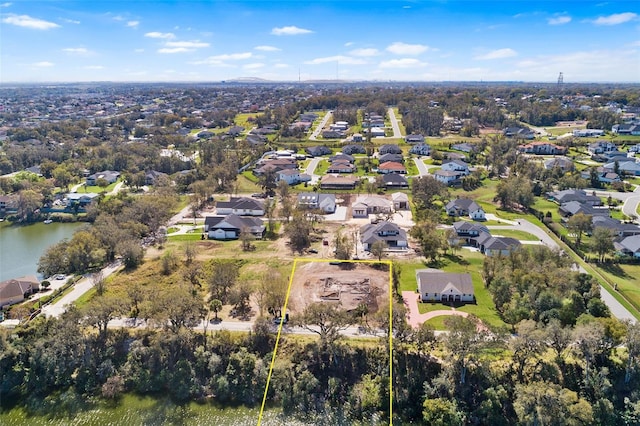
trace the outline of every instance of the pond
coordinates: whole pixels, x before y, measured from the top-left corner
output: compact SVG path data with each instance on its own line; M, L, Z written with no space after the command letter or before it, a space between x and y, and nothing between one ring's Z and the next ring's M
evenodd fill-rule
M38 275L38 278L44 278L37 274L37 264L39 259L48 247L66 238L70 238L76 230L86 223L62 223L54 222L49 224L39 223L21 226L4 223L0 223L0 281L16 278L27 275Z

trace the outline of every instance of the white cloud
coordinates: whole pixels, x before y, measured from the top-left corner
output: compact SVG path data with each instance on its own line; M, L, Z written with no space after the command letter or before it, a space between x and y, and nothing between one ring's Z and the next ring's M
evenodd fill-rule
M272 66L275 68L281 69L285 68L287 68L290 66L287 64L281 63L277 63Z
M398 55L412 55L410 56L418 55L430 49L427 45L414 44L409 44L401 42L394 42L386 48L387 51Z
M636 41L631 43L630 45L634 47L640 47L640 40L638 40Z
M248 59L252 57L252 53L250 52L244 52L242 53L224 54L220 55L212 56L207 59L215 61L238 60L241 60Z
M346 47L349 47L355 44L354 42L347 42L343 45Z
M169 54L182 53L191 52L194 50L183 47L176 47L174 48L162 48L158 49L158 53L165 54Z
M301 28L294 26L287 26L283 27L276 27L272 29L271 34L279 36L284 35L297 35L313 33L313 31L306 29Z
M174 39L176 36L172 33L151 32L149 32L144 35L146 37L160 39Z
M355 56L366 57L376 56L380 54L381 53L377 50L379 49L371 48L362 48L358 49L354 49L349 53Z
M91 70L100 70L105 68L104 66L100 65L88 65L90 66L85 66L84 69Z
M596 25L616 25L628 22L637 18L639 16L635 13L629 12L614 14L607 16L599 17L591 22Z
M273 46L263 45L261 45L259 46L254 47L255 50L271 52L278 51L282 50L278 48Z
M572 18L569 16L564 15L566 16L559 16L551 18L550 17L547 21L549 25L562 25L571 22Z
M137 28L140 22L138 21L128 21L126 25L127 27L136 28Z
M138 53L143 53L144 51L144 49L140 48L138 48L133 50L135 51L133 52Z
M81 23L80 21L76 20L69 19L65 18L62 18L61 20L66 23L74 24L77 25Z
M36 18L31 17L27 15L20 15L10 14L1 21L5 23L27 28L41 30L47 30L60 27L58 24Z
M515 56L518 54L515 50L508 48L502 48L504 49L499 49L491 51L485 54L475 56L474 59L479 60L488 60L501 59Z
M83 47L79 47L75 48L67 48L61 49L66 53L71 55L84 56L89 56L93 54L91 51Z
M368 63L361 59L353 58L348 56L336 55L337 56L324 57L320 58L316 58L312 60L303 62L306 64L312 65L316 65L333 62L337 62L341 64L350 65L362 65Z
M7 2L0 4L0 7L7 8L5 7L9 7L13 4L10 2Z
M169 48L183 48L192 49L208 47L211 45L206 42L201 42L198 40L193 41L172 41L166 42L165 46Z
M264 67L266 65L262 63L250 63L252 64L247 64L243 66L243 68L248 70L255 69L259 69Z
M51 67L55 64L47 61L42 61L40 62L34 63L33 66L41 68Z
M402 58L400 59L395 59L387 61L384 61L379 64L379 68L403 68L422 67L427 65L427 63L419 61L418 59L412 58Z

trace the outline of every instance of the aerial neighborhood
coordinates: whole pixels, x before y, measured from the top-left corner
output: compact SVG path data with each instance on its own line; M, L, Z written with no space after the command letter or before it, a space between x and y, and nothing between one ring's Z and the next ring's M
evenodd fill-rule
M0 230L72 229L45 248L30 270L1 277L0 298L4 328L67 320L99 341L117 338L111 328L143 327L146 333L190 334L195 346L188 355L189 377L196 383L196 363L217 379L182 391L184 399L200 397L252 406L258 399L258 385L241 400L228 390L239 358L250 357L259 377L281 331L287 358L304 347L294 336L315 335L314 349L328 359L350 359L360 337L376 343L386 332L420 375L465 364L469 370L450 370L456 384L479 379L481 354L490 352L510 366L520 357L519 339L534 339L536 348L509 376L522 387L529 380L555 380L553 374L533 369L539 366L574 375L553 385L554 392L572 392L586 404L584 377L615 370L617 386L624 387L624 365L633 365L632 340L640 308L640 195L640 133L640 107L629 88L613 100L608 86L581 88L521 86L384 87L340 85L247 85L233 82L186 89L178 84L86 89L82 86L7 89L0 113ZM120 383L121 375L133 368L133 352L154 343L131 330L132 344L105 374L101 393L133 391L169 389L167 380L151 385ZM585 334L601 340L592 347L627 348L593 355L584 365L580 340ZM286 373L301 387L304 373L277 365L276 389L286 388ZM192 362L193 356L220 350L223 340L234 341L233 355ZM421 398L434 384L409 385L406 398ZM551 333L564 333L566 347L551 346ZM335 385L346 399L361 398L351 395L346 381ZM629 366L629 381L640 383L640 375ZM435 338L435 330L450 333L452 340ZM443 359L427 354L437 346ZM463 100L472 95L476 101L471 107ZM631 410L617 400L617 410ZM414 422L421 415L404 416Z

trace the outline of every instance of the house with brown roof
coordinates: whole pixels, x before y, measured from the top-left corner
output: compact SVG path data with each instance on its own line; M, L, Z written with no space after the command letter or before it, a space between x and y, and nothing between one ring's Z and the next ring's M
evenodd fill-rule
M382 164L378 167L378 172L382 174L396 173L397 174L406 174L407 172L405 166L397 162L390 161Z
M320 189L354 189L358 181L356 177L349 175L341 176L328 174L323 176L320 180Z
M40 281L34 276L25 276L0 282L0 308L6 306L22 302L30 295L38 291L40 287Z

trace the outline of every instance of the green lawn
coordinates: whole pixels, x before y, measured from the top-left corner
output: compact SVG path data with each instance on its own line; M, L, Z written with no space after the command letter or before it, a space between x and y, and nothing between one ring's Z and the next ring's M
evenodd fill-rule
M258 179L251 171L247 171L237 176L238 192L243 193L250 193L259 192L263 189L258 185Z
M121 180L119 178L117 181L111 184L104 188L96 185L92 186L83 185L78 188L77 193L95 193L108 192L112 191L115 187Z
M261 114L258 113L240 113L236 115L234 119L235 125L240 126L246 129L249 129L254 126L249 120L249 118L254 118Z
M617 285L618 292L624 295L629 302L640 312L640 265L614 264L602 267L592 264L595 270L596 269L611 283Z
M524 231L518 230L505 230L501 229L499 230L491 230L491 234L495 236L500 235L498 236L509 237L514 238L523 241L538 241L539 239L535 236Z
M485 323L493 327L505 327L506 325L499 316L494 304L490 293L484 286L480 273L484 259L483 255L477 252L468 251L463 249L459 251L455 257L447 257L440 260L438 268L446 272L457 273L467 273L471 274L477 304L469 304L456 308L460 311L469 313L478 317ZM416 261L414 262L398 262L401 266L401 291L416 291L416 281L415 274L416 270L428 268L423 262ZM420 313L425 313L430 311L450 308L449 304L432 303L419 304Z

